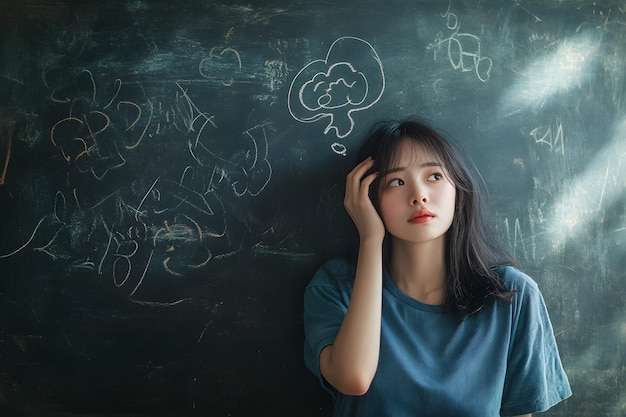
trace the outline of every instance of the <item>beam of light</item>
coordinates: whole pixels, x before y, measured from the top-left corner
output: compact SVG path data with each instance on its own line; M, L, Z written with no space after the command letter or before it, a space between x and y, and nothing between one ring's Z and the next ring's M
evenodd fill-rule
M588 162L585 169L571 181L569 186L556 201L551 212L548 217L548 229L554 234L553 247L561 247L567 238L575 238L578 231L583 230L586 223L593 221L603 221L604 207L610 207L617 199L626 197L624 191L626 184L626 116L620 121L615 122L612 140L603 148L593 155Z
M598 59L598 44L585 35L580 33L575 39L564 39L556 49L546 49L545 53L536 58L528 67L521 71L522 77L503 97L500 108L510 115L529 107L541 107L551 98L560 93L564 93L574 88L580 88L587 80L590 73L589 69Z

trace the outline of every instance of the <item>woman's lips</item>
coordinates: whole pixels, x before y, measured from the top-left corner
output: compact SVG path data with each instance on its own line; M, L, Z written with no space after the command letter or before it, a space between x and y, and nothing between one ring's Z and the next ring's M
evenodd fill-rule
M409 223L418 224L426 223L434 219L435 215L431 212L427 210L417 210L413 215L408 221Z

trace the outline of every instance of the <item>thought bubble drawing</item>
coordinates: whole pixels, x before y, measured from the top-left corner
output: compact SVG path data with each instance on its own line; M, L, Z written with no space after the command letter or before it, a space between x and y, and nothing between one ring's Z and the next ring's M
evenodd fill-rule
M296 120L306 123L312 123L324 118L330 118L323 134L328 134L332 129L338 138L344 138L352 132L354 125L352 113L372 107L382 96L385 86L385 80L381 60L370 43L355 37L342 37L332 43L325 58L313 61L300 70L291 83L288 100L289 111Z

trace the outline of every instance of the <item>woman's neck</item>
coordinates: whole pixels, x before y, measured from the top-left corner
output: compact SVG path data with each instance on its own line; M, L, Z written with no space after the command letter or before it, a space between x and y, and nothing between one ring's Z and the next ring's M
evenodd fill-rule
M396 240L393 240L390 269L390 274L393 281L400 290L411 297L426 304L439 305L443 304L445 300L446 269L445 264L445 237L439 239L418 244L413 244Z

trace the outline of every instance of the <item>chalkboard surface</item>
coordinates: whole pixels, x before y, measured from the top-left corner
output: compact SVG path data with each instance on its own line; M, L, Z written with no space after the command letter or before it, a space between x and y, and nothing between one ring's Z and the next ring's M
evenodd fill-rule
M623 1L419 1L415 0L290 2L208 1L137 1L122 2L0 1L0 414L8 416L295 416L330 416L333 404L302 364L302 291L319 264L327 258L343 254L355 232L342 206L344 178L364 131L374 120L417 116L446 132L475 162L488 188L491 224L523 268L539 283L546 299L574 396L545 414L555 416L622 416L626 414L626 16Z

